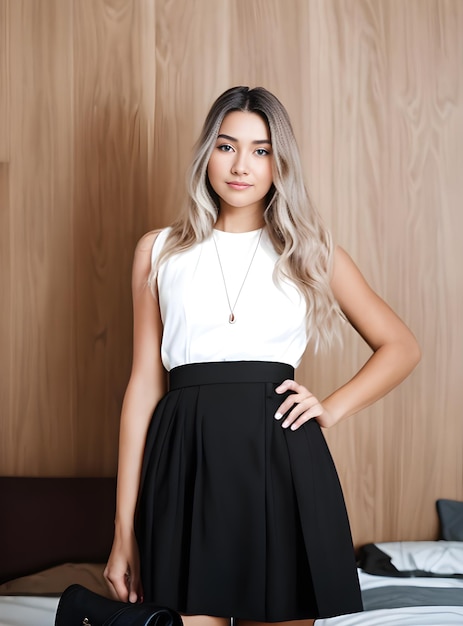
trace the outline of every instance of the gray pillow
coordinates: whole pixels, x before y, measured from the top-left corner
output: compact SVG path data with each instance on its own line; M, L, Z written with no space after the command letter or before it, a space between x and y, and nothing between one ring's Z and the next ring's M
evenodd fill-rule
M446 499L439 499L436 503L441 529L441 539L449 541L463 541L463 502Z

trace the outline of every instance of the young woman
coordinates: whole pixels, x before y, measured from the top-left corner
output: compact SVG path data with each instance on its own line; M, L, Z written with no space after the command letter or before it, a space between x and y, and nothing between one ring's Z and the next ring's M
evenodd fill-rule
M133 271L134 339L133 368L122 409L115 536L105 575L116 595L124 601L147 600L179 610L186 625L225 626L232 618L241 626L264 623L312 625L313 619L362 610L349 526L337 475L320 427L329 428L374 402L401 382L419 361L419 348L410 330L372 290L345 251L333 245L306 193L296 144L287 113L277 98L263 88L235 87L218 97L206 119L191 169L187 211L172 227L143 236L136 249ZM307 345L330 344L341 316L347 318L372 349L372 356L353 378L322 401L292 377Z

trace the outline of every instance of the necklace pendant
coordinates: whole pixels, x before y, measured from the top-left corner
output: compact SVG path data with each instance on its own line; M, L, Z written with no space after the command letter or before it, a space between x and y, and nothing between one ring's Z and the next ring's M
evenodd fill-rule
M240 287L238 293L234 302L233 307L231 303L228 291L224 273L216 240L215 241L214 233L212 233L212 239L215 249L221 273L226 297L230 314L228 320L229 324L234 324L236 320L233 310L236 306L251 268L253 262L257 252L261 239L263 231L261 227L253 253Z

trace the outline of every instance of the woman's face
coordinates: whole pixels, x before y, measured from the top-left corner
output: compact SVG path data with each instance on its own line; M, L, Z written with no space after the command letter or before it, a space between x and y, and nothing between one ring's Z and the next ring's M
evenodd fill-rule
M266 123L259 115L250 112L234 111L225 116L219 131L215 147L209 161L207 170L210 184L220 199L220 211L229 209L265 210L265 199L271 187L273 181L272 170L272 149L269 130Z

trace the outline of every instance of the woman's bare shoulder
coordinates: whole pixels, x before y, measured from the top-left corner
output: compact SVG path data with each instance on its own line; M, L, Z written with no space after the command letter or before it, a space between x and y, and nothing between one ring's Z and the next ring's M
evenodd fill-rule
M156 229L158 230L153 230L146 233L140 238L136 246L136 252L145 252L149 251L151 253L152 248L158 236L162 231L162 229Z
M133 279L136 283L145 284L152 269L152 258L153 246L158 236L163 230L153 230L143 235L138 242L135 249L133 265Z

